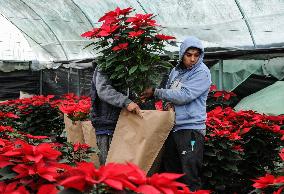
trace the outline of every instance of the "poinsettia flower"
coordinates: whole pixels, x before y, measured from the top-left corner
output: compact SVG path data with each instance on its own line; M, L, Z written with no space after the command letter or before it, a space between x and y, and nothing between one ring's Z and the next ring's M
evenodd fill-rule
M163 104L162 100L155 102L155 106L156 110L158 110L162 111L163 109Z
M275 178L274 176L270 174L266 174L264 177L260 177L257 179L251 180L255 182L252 186L259 189L265 188L271 184L273 184Z
M92 186L98 182L94 179L94 178L97 171L95 168L93 163L82 162L77 164L77 167L70 169L57 178L59 182L59 184L65 187L66 188L73 188L83 192L85 190L89 188L94 187Z
M23 158L24 161L31 161L37 163L44 159L46 161L55 161L62 153L57 150L54 149L51 144L47 143L42 143L36 146L31 145L23 141L19 140L15 142L16 147L11 154L19 154L16 152L20 152L24 157Z
M175 37L162 34L159 34L155 35L156 38L162 40L168 40L175 39Z
M210 87L210 91L216 91L217 90L217 86L215 85L211 85Z
M47 165L42 161L40 162L29 165L23 164L18 164L13 167L13 171L17 172L19 174L15 177L17 178L21 178L30 177L36 175L38 175L44 179L45 179L51 182L54 181L56 181L56 177L58 176L57 170L59 169L55 166L49 165Z
M127 43L122 43L118 44L118 45L113 47L112 49L113 51L126 50L128 49L128 45L130 44Z
M73 144L74 150L75 152L79 150L80 149L87 149L91 147L87 144L82 144L78 142L78 143Z

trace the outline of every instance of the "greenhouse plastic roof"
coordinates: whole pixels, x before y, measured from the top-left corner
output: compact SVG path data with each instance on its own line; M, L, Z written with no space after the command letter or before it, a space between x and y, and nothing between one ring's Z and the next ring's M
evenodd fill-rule
M199 37L207 48L212 47L222 49L244 49L261 48L280 47L284 46L284 0L222 0L157 0L153 1L145 0L0 0L0 13L19 29L24 35L32 49L36 54L39 60L55 60L53 61L80 59L94 57L94 52L90 49L82 49L90 42L79 35L98 25L97 21L104 13L119 7L124 8L129 7L133 7L137 13L152 13L156 15L157 23L162 25L162 32L166 34L175 36L180 43L187 35L194 35ZM171 51L177 51L179 47L167 47Z

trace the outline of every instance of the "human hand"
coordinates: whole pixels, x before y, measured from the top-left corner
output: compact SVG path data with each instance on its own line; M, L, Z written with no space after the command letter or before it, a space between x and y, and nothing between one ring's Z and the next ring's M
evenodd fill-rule
M147 99L148 98L152 97L154 95L154 91L155 89L151 87L150 88L146 88L141 94L140 100L141 99L143 101Z
M165 108L167 111L172 110L174 111L174 105L172 104L173 103L167 102L165 106Z
M129 112L132 112L138 115L142 118L143 118L140 107L139 106L139 105L133 102L132 102L126 107Z

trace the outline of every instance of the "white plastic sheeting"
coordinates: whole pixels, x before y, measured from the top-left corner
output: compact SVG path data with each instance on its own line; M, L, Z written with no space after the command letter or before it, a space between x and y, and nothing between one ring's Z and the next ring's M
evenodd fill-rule
M272 76L279 80L284 80L284 58L280 57L279 58L275 58L267 60L225 60L223 62L223 89L227 91L232 91L248 78L250 76L253 74L264 76ZM213 84L218 85L219 81L219 72L220 68L219 64L215 64L214 66L210 68L212 79Z
M222 0L157 0L153 1L145 0L38 0L0 0L0 13L4 16L24 34L32 49L37 55L38 60L67 60L87 58L95 56L92 50L82 48L90 42L79 35L97 25L97 21L104 13L114 9L118 6L122 8L133 7L137 13L152 13L156 15L157 22L162 25L162 32L177 37L177 42L181 42L185 36L194 35L202 39L205 47L216 47L220 49L231 48L259 48L280 47L284 45L284 0ZM170 47L170 51L177 51L179 47Z
M243 99L234 107L236 111L245 110L252 110L256 111L260 113L263 113L271 115L277 115L284 114L284 81L278 81L272 85L265 88L255 93L248 96Z

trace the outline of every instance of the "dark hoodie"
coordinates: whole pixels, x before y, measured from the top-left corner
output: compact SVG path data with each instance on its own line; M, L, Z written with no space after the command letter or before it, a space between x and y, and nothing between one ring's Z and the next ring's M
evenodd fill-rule
M121 109L121 108L126 107L132 102L127 96L119 92L113 87L111 82L109 79L107 74L101 71L97 67L94 72L92 81L91 92L92 101L91 120L93 125L96 130L96 134L112 134L117 122Z

